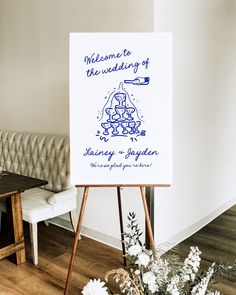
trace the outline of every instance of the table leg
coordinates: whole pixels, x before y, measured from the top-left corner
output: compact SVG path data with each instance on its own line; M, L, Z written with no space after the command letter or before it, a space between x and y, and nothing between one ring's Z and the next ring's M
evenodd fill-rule
M7 240L8 244L9 245L2 248L0 248L0 259L10 256L18 266L20 264L24 262L25 262L25 249L23 229L22 211L21 204L21 197L20 193L16 193L6 197L7 212L8 226L8 235Z
M24 262L25 262L25 247L24 238L23 223L22 214L21 201L21 197L20 193L17 193L13 195L12 194L11 199L12 217L13 223L13 227L14 237L15 243L20 243L23 247L16 251L16 264L20 264Z
M14 255L16 257L12 258L16 261L15 262L17 265L25 262L25 249L24 238L23 225L22 212L21 201L21 197L20 193L16 193L16 194L11 195L10 199L11 201L11 213L12 217L13 233L13 238L15 243L19 246L16 251Z

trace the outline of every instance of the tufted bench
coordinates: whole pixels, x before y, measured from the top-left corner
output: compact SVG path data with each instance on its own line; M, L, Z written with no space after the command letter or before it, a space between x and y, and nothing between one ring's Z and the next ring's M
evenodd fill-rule
M38 254L37 223L72 211L76 209L76 198L77 192L75 188L70 186L69 181L69 138L66 136L58 136L32 133L9 131L0 131L0 166L3 170L15 173L47 180L48 184L42 188L36 188L28 190L22 194L22 208L23 220L29 223L32 247L33 264L38 265ZM0 202L0 211L6 211L5 202Z

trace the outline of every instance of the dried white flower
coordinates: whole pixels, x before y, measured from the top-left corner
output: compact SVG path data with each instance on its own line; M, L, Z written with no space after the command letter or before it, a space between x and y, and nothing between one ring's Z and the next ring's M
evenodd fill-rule
M214 267L215 263L213 263L211 267L210 266L207 272L205 277L195 286L193 288L191 292L191 295L205 295L206 293L206 292L208 285L209 281L211 277L214 272Z
M142 251L142 249L140 245L136 244L137 245L133 245L127 249L129 250L127 251L128 255L133 256L135 256L141 253Z
M140 270L135 270L134 274L137 275L141 274L140 273Z
M153 285L148 285L148 288L150 292L154 294L156 292L159 290L158 286L155 284L151 284Z
M135 262L137 265L146 267L150 261L150 257L146 254L144 253L140 253L138 256L138 258Z
M143 275L143 281L144 283L149 285L150 284L154 284L156 279L155 274L154 276L153 272L149 271L147 273L146 271Z
M158 287L156 283L156 277L154 273L150 271L143 273L143 282L145 285L146 283L150 292L151 290L151 293L154 293L158 291Z
M192 247L194 246L190 247L190 252L187 258L185 259L183 268L181 272L181 275L183 282L191 281L194 282L197 271L198 272L200 265L201 258L200 257L201 251L199 251L198 247Z
M168 285L166 291L167 289L167 293L168 291L170 295L178 295L180 294L178 289L178 285L180 280L180 277L177 275L175 275L175 276L171 278L171 282Z
M106 291L107 289L108 288L103 286L106 284L98 279L99 280L94 279L95 280L90 280L87 285L83 288L82 293L84 295L108 295L110 294Z
M153 261L151 266L150 268L152 272L156 275L156 283L160 286L165 282L167 281L169 272L170 272L170 268L168 262L164 259L163 259L160 258Z

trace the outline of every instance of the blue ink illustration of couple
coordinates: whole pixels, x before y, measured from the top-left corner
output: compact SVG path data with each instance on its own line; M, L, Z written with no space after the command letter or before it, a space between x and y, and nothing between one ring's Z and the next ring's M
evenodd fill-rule
M131 100L130 95L124 87L124 84L131 84L135 86L139 86L148 85L150 81L150 77L138 77L132 80L125 80L119 83L119 88L114 90L108 97L106 102L101 111L99 111L97 117L99 124L99 128L96 135L101 140L106 142L113 137L117 137L120 136L125 137L129 137L131 141L137 141L139 136L146 136L146 130L141 129L143 121L140 112L135 105Z

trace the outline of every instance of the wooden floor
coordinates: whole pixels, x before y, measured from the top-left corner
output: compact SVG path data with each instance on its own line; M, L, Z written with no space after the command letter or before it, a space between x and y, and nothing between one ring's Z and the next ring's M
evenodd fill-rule
M220 263L221 261L228 262L232 262L236 260L236 205L235 205L214 220L202 229L184 241L179 245L179 248L186 256L189 251L189 247L192 245L198 246L201 251L202 263L203 267L208 267L211 263L216 262ZM225 280L221 283L217 285L219 290L224 294L229 295L236 295L236 275L229 280Z
M30 259L29 236L27 228L25 229L27 252L27 262L18 267L7 259L0 260L0 295L46 295L62 295L64 288L70 256L73 237L72 233L58 227L51 225L47 227L42 223L39 227L39 267L33 266ZM179 245L179 247L183 253L183 257L189 253L189 246L196 245L202 250L203 266L207 266L212 262L222 260L231 261L236 258L236 206L234 206L203 229ZM106 271L114 268L121 267L123 262L121 252L117 250L87 238L83 237L79 243L79 247L77 253L73 270L73 275L69 294L74 295L81 294L81 289L90 278L98 277L103 278ZM236 295L236 277L230 281L226 281L220 285L221 290L226 295Z
M46 295L61 295L63 294L71 252L73 237L73 233L53 225L45 226L45 223L39 223L39 265L36 267L32 265L30 255L30 247L29 234L26 226L25 229L25 238L27 250L27 262L21 265L17 266L7 259L0 260L0 295ZM99 277L103 278L106 271L115 268L121 267L123 262L121 251L115 249L90 239L83 237L79 242L79 246L75 260L71 285L69 291L70 295L76 295L80 294L83 287L90 278Z

